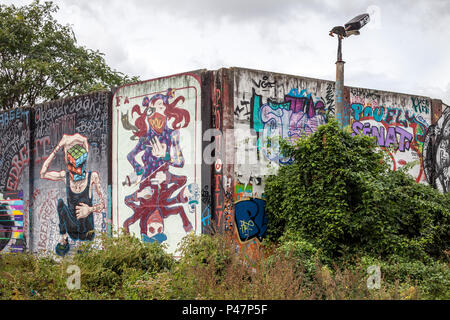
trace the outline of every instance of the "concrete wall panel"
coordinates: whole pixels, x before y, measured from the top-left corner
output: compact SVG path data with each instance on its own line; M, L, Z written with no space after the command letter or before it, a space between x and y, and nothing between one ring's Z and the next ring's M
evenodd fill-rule
M30 227L29 211L30 177L29 167L30 153L30 128L31 112L29 108L18 108L5 111L0 113L0 201L2 206L0 213L0 252L7 251L21 251L25 249L29 249ZM12 207L11 200L23 201L21 209ZM21 217L16 213L21 212Z
M122 229L136 235L144 241L167 243L169 252L174 252L182 238L189 232L201 233L202 228L200 198L202 154L202 138L201 77L195 73L186 73L124 86L118 89L113 96L113 128L112 133L113 141L112 152L113 214L114 228L118 231Z
M107 92L98 92L92 94L54 101L36 106L32 114L32 144L34 148L31 156L32 210L32 251L55 251L64 234L68 236L69 247L60 247L59 250L69 249L68 253L83 241L93 240L100 232L106 232L108 223L108 169L110 165L108 158L110 143L109 110L111 94ZM76 217L80 212L84 217Z
M238 243L245 251L248 246L258 247L259 240L263 239L267 220L264 213L264 206L260 199L264 200L264 186L265 176L275 173L280 165L288 165L292 160L280 153L278 139L282 138L292 141L303 135L308 135L316 131L318 126L326 123L325 113L335 114L335 89L334 82L232 67L234 87L234 135L235 139L234 150L235 156L234 163L233 190L235 230L238 236ZM426 183L423 156L424 145L427 131L432 122L431 110L432 102L430 98L419 96L357 88L344 87L344 111L340 118L344 126L352 133L376 136L379 146L390 148L391 167L394 171L412 161L415 165L408 171L416 181ZM442 118L439 123L443 126ZM226 152L231 153L230 147Z
M292 141L300 136L307 135L315 131L318 126L325 123L325 112L334 113L334 83L320 80L277 74L261 71L242 69L234 69L234 84L235 146L235 200L241 200L244 196L263 197L264 187L263 181L265 176L276 172L279 166L293 161L279 153L279 138L287 139Z
M350 88L350 107L352 116L352 120L350 125L352 134L357 134L373 136L377 137L377 142L379 146L390 148L389 153L391 160L391 169L396 170L407 164L412 162L417 163L408 172L412 175L417 182L426 182L422 158L425 139L428 128L432 122L432 115L431 111L432 107L431 99L426 97L356 88Z
M262 253L259 244L266 234L268 219L265 209L264 182L267 175L276 173L280 165L288 165L292 160L280 153L279 142L280 138L292 141L301 136L308 135L317 130L318 125L326 123L325 113L334 114L334 83L321 80L278 74L269 72L236 68L232 69L233 85L234 139L234 145L228 146L227 153L234 153L234 168L232 192L233 202L233 230L238 246L250 260L256 260Z

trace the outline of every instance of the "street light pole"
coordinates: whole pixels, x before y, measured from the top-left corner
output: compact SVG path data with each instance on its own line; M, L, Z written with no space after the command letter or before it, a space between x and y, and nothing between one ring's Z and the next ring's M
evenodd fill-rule
M339 26L334 27L329 33L330 36L334 36L335 33L338 38L338 47L337 52L336 71L335 94L335 116L341 126L343 128L346 124L344 120L345 115L344 92L344 65L345 63L342 59L342 41L344 37L348 37L351 35L359 35L359 29L369 22L370 18L368 14L362 14L357 16L345 24L345 27Z
M343 95L344 89L344 65L345 63L342 59L342 37L338 35L338 46L336 66L336 71L335 94L335 114L336 118L343 127L344 105L344 99Z

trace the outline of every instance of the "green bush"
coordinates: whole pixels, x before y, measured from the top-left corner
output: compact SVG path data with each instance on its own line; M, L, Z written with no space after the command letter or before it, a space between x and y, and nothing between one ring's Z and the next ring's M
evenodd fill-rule
M144 291L140 290L138 284L149 279L161 273L170 271L175 263L173 257L164 251L164 247L158 244L147 244L130 235L124 234L114 237L107 237L104 233L99 240L103 250L97 250L95 242L86 243L80 246L76 254L62 258L52 255L39 257L31 254L8 254L0 256L0 299L144 299L149 298ZM81 288L77 290L68 290L67 281L70 275L67 271L70 265L75 265L80 268L81 276Z
M365 268L371 265L376 265L380 267L382 277L382 281L392 285L396 282L407 283L415 287L418 292L423 299L441 299L446 300L450 299L450 271L448 263L437 261L429 261L425 263L421 261L406 259L402 257L392 256L385 260L369 257L363 257L358 261L354 261L351 265L359 265Z
M233 264L235 250L233 250L233 244L231 239L219 235L211 236L205 234L199 235L190 234L183 238L178 248L178 252L181 257L177 262L173 269L171 276L171 285L173 289L173 295L182 299L195 299L199 297L215 295L209 290L214 290L223 280L226 275L228 267Z
M387 256L392 255L402 256L425 261L430 257L445 258L444 251L449 249L450 241L450 196L441 194L428 185L418 184L402 170L389 171L387 153L376 146L374 138L365 136L354 136L339 128L337 121L332 120L327 124L319 127L317 131L309 136L298 140L294 146L282 141L282 153L295 159L292 164L280 167L277 174L269 177L265 185L266 208L269 213L268 241L279 242L302 239L321 249L324 255L334 260L353 255Z
M333 264L312 244L304 240L286 241L280 246L271 246L260 259L250 265L242 251L236 249L236 244L227 236L187 235L180 249L182 256L176 260L163 252L161 246L144 244L129 235L107 239L103 242L105 250L100 251L84 245L80 254L62 259L54 257L39 257L28 254L0 255L0 299L198 299L244 300L335 299L448 299L450 275L448 265L441 262L425 263L392 256L390 262L367 256L361 259ZM75 263L81 270L81 289L71 291L66 287L67 267ZM381 288L369 291L366 284L368 276L366 269L371 265L380 265L382 274Z
M0 299L58 299L65 298L67 292L66 283L67 273L64 265L56 262L50 257L37 257L29 253L24 253L20 254L8 254L0 255Z
M95 290L120 290L125 280L130 281L127 277L131 274L137 279L139 278L138 274L144 277L168 270L172 268L174 262L173 257L164 251L164 246L157 243L144 243L134 236L127 234L122 234L116 237L109 237L103 234L101 238L102 246L103 250L97 250L93 247L93 243L88 243L81 247L78 254L74 255L73 260L73 264L78 265L82 273L82 285Z

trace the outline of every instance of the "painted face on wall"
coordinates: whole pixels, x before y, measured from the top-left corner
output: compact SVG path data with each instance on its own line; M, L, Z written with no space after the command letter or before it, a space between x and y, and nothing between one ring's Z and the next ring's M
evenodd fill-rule
M166 117L164 113L166 109L166 107L161 99L159 99L154 103L155 112L148 117L148 122L151 127L159 134L161 134L165 126L166 122Z
M163 115L164 115L165 109L166 111L166 106L164 104L162 99L157 99L159 100L155 101L154 105L153 105L155 109L155 112L159 113Z

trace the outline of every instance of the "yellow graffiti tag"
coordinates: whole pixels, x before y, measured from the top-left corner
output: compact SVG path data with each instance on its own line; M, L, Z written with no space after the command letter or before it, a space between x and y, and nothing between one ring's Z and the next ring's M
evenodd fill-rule
M253 226L254 228L254 223L251 219L249 222L242 221L241 219L240 223L240 227L241 233L248 236L249 232L250 231Z

